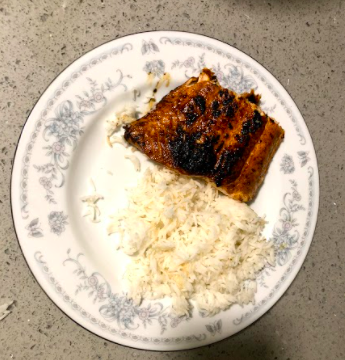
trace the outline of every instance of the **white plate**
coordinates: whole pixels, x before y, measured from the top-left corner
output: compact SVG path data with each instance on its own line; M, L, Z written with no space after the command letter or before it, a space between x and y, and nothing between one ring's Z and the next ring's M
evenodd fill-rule
M16 232L25 257L36 279L55 304L80 325L105 338L118 343L138 348L158 350L176 350L196 347L212 343L234 334L252 323L262 315L281 297L300 269L311 243L317 216L319 193L317 162L311 138L301 115L290 96L272 75L255 61L235 48L213 39L198 35L179 32L149 32L127 36L107 43L82 56L59 75L48 88L35 106L26 123L17 148L12 177L12 208ZM109 115L122 109L125 103L134 103L140 110L150 94L156 81L167 71L172 77L171 86L160 88L157 99L193 75L197 75L204 66L212 68L216 73L221 84L240 93L254 88L262 97L262 108L280 122L286 132L286 137L275 156L263 185L256 199L251 205L259 215L266 215L267 223L265 234L276 246L277 266L261 272L255 304L242 307L237 305L213 317L202 317L196 309L191 319L179 319L170 314L170 300L145 302L139 307L134 306L124 295L125 288L121 279L127 260L115 248L113 241L107 237L104 222L95 225L81 216L83 209L80 198L90 193L90 176L94 179L97 189L106 198L98 203L103 217L126 203L125 186L136 183L142 172L136 174L132 163L124 158L127 150L118 144L111 148L105 142L105 121ZM153 85L148 85L147 72L154 74ZM149 163L139 154L144 168Z

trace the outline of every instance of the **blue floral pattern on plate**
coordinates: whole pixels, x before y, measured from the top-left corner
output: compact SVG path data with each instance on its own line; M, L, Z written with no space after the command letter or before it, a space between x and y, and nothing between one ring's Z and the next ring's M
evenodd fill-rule
M297 153L299 158L301 167L303 167L307 164L310 159L309 155L308 157L309 152L305 151L298 151Z
M284 266L291 257L292 250L297 246L300 235L296 228L299 224L296 215L297 211L305 210L305 207L299 203L303 199L297 189L297 184L295 180L289 180L292 186L291 191L285 194L283 200L284 207L281 208L279 221L282 226L276 226L274 229L271 240L274 242L276 251L276 260L279 266Z
M134 330L138 329L141 323L145 329L148 325L152 325L155 320L161 328L161 334L163 334L167 328L169 319L171 327L176 327L181 321L190 320L186 316L178 317L173 315L168 307L164 307L160 302L154 302L147 305L135 305L132 299L127 298L126 294L113 293L111 287L101 274L95 272L88 274L84 266L80 263L80 258L84 255L80 253L74 259L70 255L70 250L67 250L68 258L63 263L64 265L71 263L75 265L74 273L80 280L76 287L75 295L82 291L88 291L88 296L93 299L93 303L100 302L106 303L99 307L99 313L106 321L116 321L120 329Z
M151 61L147 61L143 69L146 73L155 75L153 76L159 78L165 73L165 65L164 61L160 60L153 60Z
M280 171L281 171L285 174L291 174L295 171L295 167L294 163L293 158L292 156L288 154L284 154L280 164Z
M52 286L58 295L62 298L64 302L69 304L73 311L79 314L82 318L86 319L89 323L105 332L123 339L127 339L128 338L135 342L139 341L145 343L151 343L156 345L163 344L167 345L172 344L198 342L202 343L207 337L206 333L201 332L201 333L175 337L166 337L142 336L142 335L127 331L120 326L116 327L112 326L110 321L105 322L96 318L87 311L81 306L67 293L56 279L54 275L51 271L48 264L44 259L43 254L39 251L34 254L35 263L37 263L45 277ZM150 313L151 308L142 311L141 316L141 321L147 323L148 314ZM171 327L174 328L184 319L171 317ZM91 280L92 287L96 280Z
M64 101L55 108L55 117L47 119L42 134L44 140L51 143L43 147L49 160L48 162L42 165L34 165L34 168L39 172L44 174L45 176L40 177L39 182L46 191L45 199L50 203L56 204L56 200L54 196L53 184L55 184L55 188L59 188L63 186L65 182L65 177L64 173L69 167L69 163L68 158L71 152L77 147L79 138L84 132L82 124L86 116L92 114L101 109L105 106L107 102L106 93L115 89L121 85L126 92L127 86L123 83L124 77L121 70L117 70L118 75L118 80L114 83L110 78L99 86L95 80L87 78L90 85L90 91L84 91L82 95L75 95L78 100L75 106L71 100Z
M147 41L143 39L142 44L141 51L142 55L150 54L154 53L159 52L159 48L153 40L151 39Z
M180 68L186 68L185 76L188 78L190 77L192 73L200 72L203 68L207 67L213 70L219 82L222 86L239 93L249 92L252 89L256 89L257 85L253 77L250 75L245 74L242 66L238 66L231 64L226 64L222 67L219 63L215 64L211 64L206 58L206 54L204 53L199 56L197 60L193 57L189 57L185 60L175 60L172 64L171 69ZM189 68L191 72L187 72Z
M48 216L49 221L49 225L52 233L59 235L65 231L65 227L68 223L67 220L68 216L63 213L63 211L52 211Z

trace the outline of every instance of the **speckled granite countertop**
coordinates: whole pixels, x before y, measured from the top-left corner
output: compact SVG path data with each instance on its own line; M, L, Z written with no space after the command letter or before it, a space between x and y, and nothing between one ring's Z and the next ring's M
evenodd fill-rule
M314 1L282 0L256 1L245 0L219 1L187 0L183 1L75 0L31 0L0 0L0 215L0 304L9 299L15 300L12 313L0 323L0 359L197 359L290 359L345 359L345 274L344 270L345 248L344 234L345 230L344 212L345 184L343 177L345 137L344 106L345 82L345 1L333 0ZM195 350L172 353L161 353L135 350L111 343L96 336L79 326L62 313L49 299L37 284L26 264L17 242L11 218L9 188L11 169L16 143L25 120L31 109L48 84L73 60L101 43L129 33L158 29L191 31L214 37L234 45L260 62L280 80L294 98L304 117L313 139L319 163L321 196L318 222L313 243L303 267L293 284L277 304L264 316L244 331L219 343Z

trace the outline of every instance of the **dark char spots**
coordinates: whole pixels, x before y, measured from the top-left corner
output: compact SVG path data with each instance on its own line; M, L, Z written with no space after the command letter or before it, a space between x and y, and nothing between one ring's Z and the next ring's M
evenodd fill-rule
M249 96L247 98L248 101L254 104L257 104L258 103L257 98L254 92L251 92Z
M233 117L235 112L233 107L232 106L228 106L230 107L225 108L225 115L228 117Z
M253 124L255 131L261 127L262 123L262 121L260 113L256 110L254 111Z
M215 110L215 112L214 110L212 114L213 116L213 117L217 118L221 115L221 111L219 110Z
M226 93L226 95L223 100L222 103L224 106L228 105L233 102L234 98L234 96L229 94L230 93Z
M224 144L224 142L221 142L219 146L217 147L216 152L217 153L223 148Z
M252 125L252 121L250 120L245 121L242 125L242 129L241 131L242 135L247 135L252 132L251 129Z
M189 134L183 131L183 130L180 126L177 130L177 137L169 142L169 145L173 160L174 166L183 170L193 175L209 175L213 173L213 170L217 160L215 153L213 148L217 139L206 138L201 144L196 141L201 138L201 133L195 133Z
M239 148L235 148L234 150L225 150L222 154L220 159L219 164L215 170L216 174L214 178L215 183L217 186L221 186L224 179L231 175L232 171L234 167L241 157L243 152L243 149Z
M243 136L246 136L252 133L255 133L262 125L262 121L260 113L256 110L254 112L253 118L250 120L245 121L242 125L242 129L241 132Z
M194 99L195 104L197 105L200 110L201 114L203 114L205 112L206 108L206 102L204 97L200 95L197 95Z
M213 111L218 110L219 106L219 102L217 101L213 101L211 106Z
M214 118L218 118L221 114L221 111L219 109L219 102L217 101L213 101L211 105L212 110L213 110L212 114Z
M186 117L186 122L187 126L191 126L196 120L198 118L198 114L196 112L193 104L188 104L183 111Z
M246 135L241 136L238 134L236 134L235 137L239 144L247 144L249 140L249 137Z
M188 126L192 125L198 117L198 115L194 113L186 113L187 122L186 120L186 122Z

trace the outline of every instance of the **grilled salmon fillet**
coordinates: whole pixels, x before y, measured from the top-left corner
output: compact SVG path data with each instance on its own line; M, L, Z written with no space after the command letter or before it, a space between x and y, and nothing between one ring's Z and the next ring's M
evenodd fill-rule
M260 97L253 92L240 95L220 86L215 75L208 69L203 69L198 78L192 77L182 85L173 90L160 101L153 110L143 117L126 126L124 136L127 141L151 159L172 169L182 174L201 177L210 182L220 190L232 198L245 202L252 201L264 179L271 161L284 136L284 131L278 123L263 112L258 105Z

